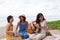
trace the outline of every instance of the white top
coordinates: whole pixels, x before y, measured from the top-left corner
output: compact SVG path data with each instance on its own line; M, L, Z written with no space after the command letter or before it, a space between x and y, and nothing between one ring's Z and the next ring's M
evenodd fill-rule
M41 32L41 34L45 34L46 32L44 28L48 28L49 27L45 26L46 24L46 20L42 21L44 22L40 22L41 28L40 26L41 30L40 34ZM36 24L36 22L32 22L35 24Z
M44 28L48 28L45 26L46 22L47 21L44 21L40 23L41 27L41 33L43 34L47 33L46 32Z
M46 22L47 21L44 21L40 23L41 27L43 28L47 27L45 26Z

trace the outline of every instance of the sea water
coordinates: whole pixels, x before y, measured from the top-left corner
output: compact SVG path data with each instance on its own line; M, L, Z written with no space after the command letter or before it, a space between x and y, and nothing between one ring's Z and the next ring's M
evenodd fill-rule
M7 17L5 17L1 16L0 19L0 27L5 27L7 23ZM48 21L51 21L60 20L60 16L54 17L56 16L47 16L44 18ZM29 16L25 18L27 19L26 20L30 23L36 19L36 17L34 16ZM19 20L19 18L18 17L14 17L14 23L13 21L14 27L16 25Z

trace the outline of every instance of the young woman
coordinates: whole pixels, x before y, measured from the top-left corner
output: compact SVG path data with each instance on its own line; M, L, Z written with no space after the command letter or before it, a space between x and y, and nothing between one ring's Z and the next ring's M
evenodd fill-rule
M13 15L12 17L11 15L7 17L8 24L6 26L6 40L11 40L13 36L14 32L13 31L13 24L12 23L14 19L13 20Z
M13 16L10 15L7 17L7 21L8 21L7 25L6 25L6 40L22 40L22 38L20 36L16 35L17 37L15 37L15 33L13 32L13 24L12 23L14 19L13 19ZM14 37L15 37L15 38ZM17 38L17 39L16 39Z
M18 22L15 32L16 30L16 34L17 34L17 30L19 27L18 34L21 35L22 39L26 39L30 37L29 36L27 32L28 26L28 22L26 21L26 17L24 15L20 15L22 16L19 16L20 21Z
M45 38L46 36L47 28L48 30L47 22L44 17L42 13L39 13L37 16L36 21L33 22L32 25L34 27L35 31L34 30L35 33L28 39L31 40L41 40ZM39 33L38 34L38 32L39 32ZM36 33L37 33L37 34L36 35Z

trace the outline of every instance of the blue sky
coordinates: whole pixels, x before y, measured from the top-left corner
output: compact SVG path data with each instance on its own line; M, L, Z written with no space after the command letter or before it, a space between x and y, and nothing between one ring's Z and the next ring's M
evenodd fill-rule
M60 0L0 0L0 16L6 16L10 15L17 16L23 14L25 14L27 16L35 16L37 13L42 12L45 16L49 17L47 16L59 16L60 18Z

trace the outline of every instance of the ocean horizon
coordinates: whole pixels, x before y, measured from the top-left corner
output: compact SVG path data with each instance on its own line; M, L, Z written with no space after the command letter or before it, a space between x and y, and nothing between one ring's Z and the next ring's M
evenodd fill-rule
M45 19L48 21L53 21L60 20L60 16L45 16ZM7 23L7 17L0 17L0 27L5 27ZM30 23L36 19L36 17L34 16L28 16L27 15L26 20ZM19 20L17 16L15 16L14 19L13 25L15 26Z
M60 20L60 0L0 0L0 27L2 27L6 25L7 24L7 20L6 20L8 15L13 15L14 16L14 20L13 24L16 25L19 20L18 17L20 14L25 14L27 18L27 20L29 23L35 20L36 19L36 15L39 13L41 13L46 17L44 18L48 21L51 21Z

